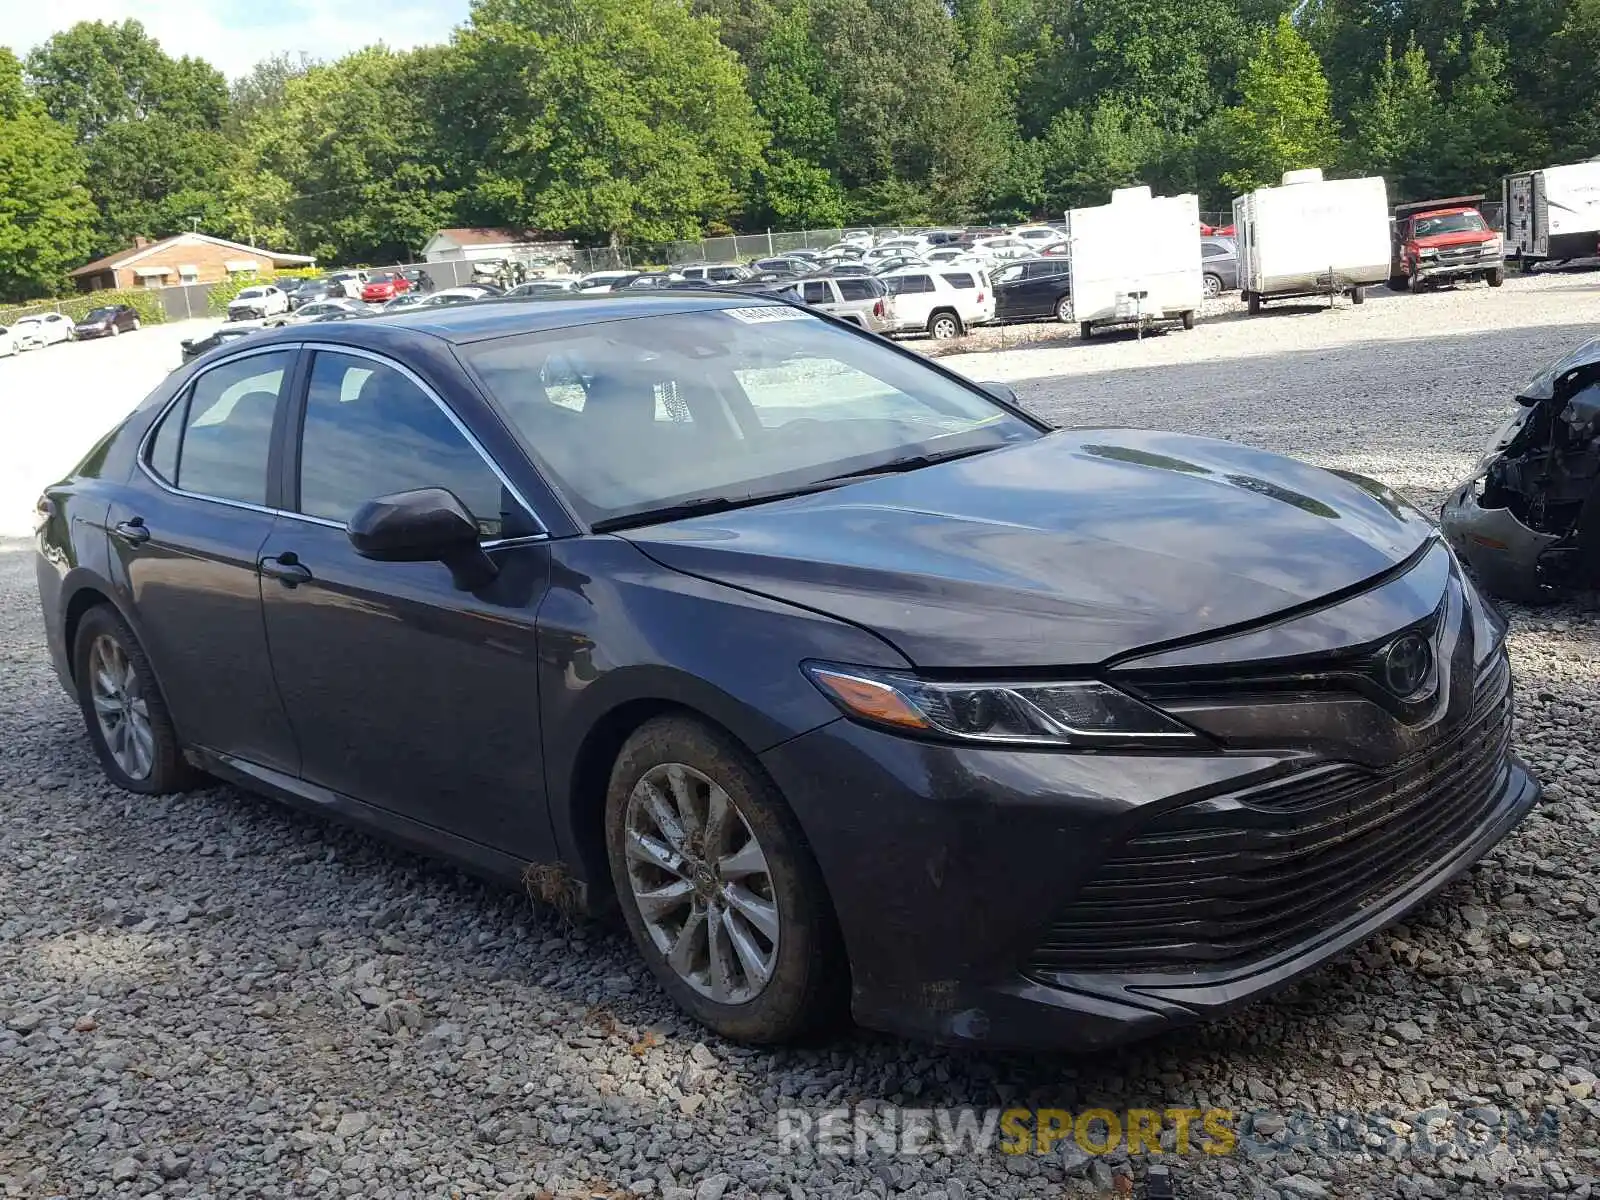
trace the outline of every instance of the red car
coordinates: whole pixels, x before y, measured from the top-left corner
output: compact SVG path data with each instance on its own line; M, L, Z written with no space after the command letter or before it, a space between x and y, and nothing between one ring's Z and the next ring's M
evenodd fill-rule
M412 288L409 279L399 272L385 272L371 275L362 289L360 298L367 302L384 302L406 293Z

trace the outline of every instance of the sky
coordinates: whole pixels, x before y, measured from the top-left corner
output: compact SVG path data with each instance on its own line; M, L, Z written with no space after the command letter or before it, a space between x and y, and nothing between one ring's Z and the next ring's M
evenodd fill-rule
M0 0L0 44L9 46L21 57L47 37L80 21L138 19L172 56L190 55L206 59L232 79L244 74L254 63L279 51L327 60L380 40L395 50L447 40L451 29L466 18L470 0Z

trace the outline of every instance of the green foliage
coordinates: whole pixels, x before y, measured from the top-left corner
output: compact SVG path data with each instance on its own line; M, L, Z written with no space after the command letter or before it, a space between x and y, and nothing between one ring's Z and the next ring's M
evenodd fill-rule
M451 224L454 200L431 156L426 78L435 64L427 52L399 54L380 46L361 50L333 64L315 67L284 79L281 102L260 107L243 128L242 164L230 200L242 213L238 235L246 241L288 245L328 261L402 261L415 254L438 227Z
M1332 116L1329 86L1316 54L1286 15L1275 26L1259 31L1253 53L1237 80L1242 102L1217 113L1201 133L1201 152L1221 168L1217 177L1224 187L1237 194L1278 182L1284 170L1329 165L1339 146L1339 133Z
M58 311L75 321L80 321L91 311L97 308L116 304L127 304L135 309L142 325L161 324L168 319L159 291L147 289L106 289L66 299L23 303L0 308L0 326L10 325L23 316L48 311Z
M9 51L0 50L0 298L49 295L65 287L66 273L89 257L93 208L83 181L84 164L68 130L49 117L22 89L20 67Z
M734 215L761 159L766 139L747 90L745 71L735 55L717 41L715 21L693 15L679 0L476 0L469 23L458 33L449 69L451 86L464 100L456 121L486 134L464 138L477 179L469 203L496 211L512 223L608 240L664 240L695 235L706 222Z

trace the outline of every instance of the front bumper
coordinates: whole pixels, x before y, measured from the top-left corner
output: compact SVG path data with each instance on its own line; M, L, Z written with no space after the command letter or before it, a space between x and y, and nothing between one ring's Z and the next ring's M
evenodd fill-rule
M1538 573L1539 558L1559 538L1527 528L1508 508L1483 508L1479 502L1480 472L1456 487L1441 508L1440 528L1452 547L1492 594L1509 598L1534 598L1541 589Z
M1413 270L1422 279L1429 280L1470 276L1481 276L1495 270L1504 270L1504 258L1440 262L1420 259Z
M110 335L111 326L97 327L74 327L73 336L79 340L86 340Z
M932 744L888 735L840 720L768 751L761 760L796 811L827 882L851 961L854 1017L865 1026L950 1044L1013 1048L1102 1049L1219 1015L1281 988L1394 921L1472 864L1509 832L1538 800L1541 790L1522 764L1507 754L1465 819L1444 807L1450 836L1358 904L1255 957L1190 969L1056 968L1040 961L1062 911L1155 816L1240 789L1255 780L1284 778L1294 756L1271 752L1176 756L1021 752Z

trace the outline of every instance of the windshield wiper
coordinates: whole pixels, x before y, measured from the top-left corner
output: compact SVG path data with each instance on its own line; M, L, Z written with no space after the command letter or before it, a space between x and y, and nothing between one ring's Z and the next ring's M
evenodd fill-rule
M1000 443L913 455L829 477L824 482L837 482L857 478L907 472L1001 448L1005 443Z
M708 515L754 505L810 494L836 487L836 480L823 480L787 489L732 495L716 495L693 498L669 505L604 518L591 524L592 533L604 533L641 525L661 523L696 516Z

